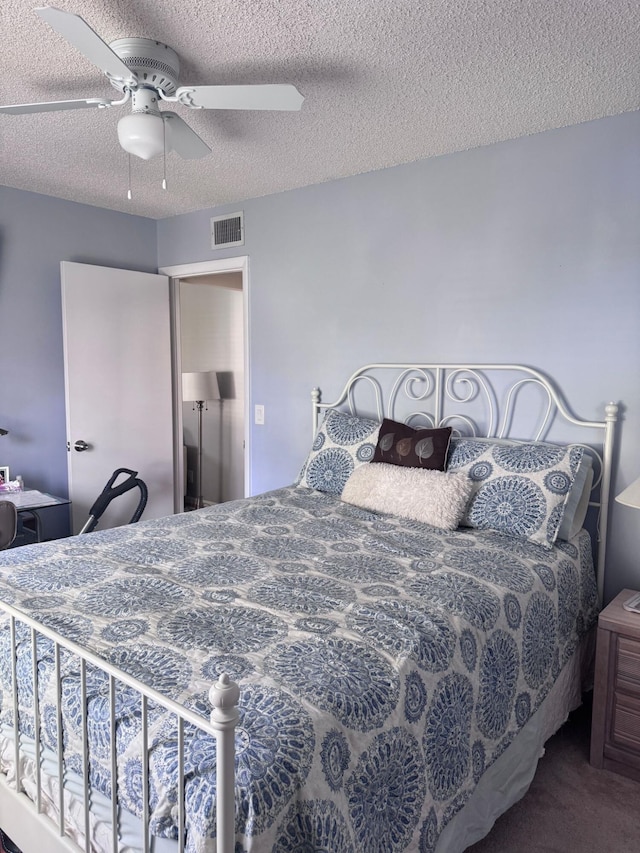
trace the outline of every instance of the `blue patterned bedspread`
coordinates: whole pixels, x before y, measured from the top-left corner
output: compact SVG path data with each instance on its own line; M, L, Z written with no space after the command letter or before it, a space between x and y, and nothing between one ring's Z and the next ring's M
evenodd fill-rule
M588 533L550 549L486 531L440 532L425 525L364 511L322 493L292 486L246 500L103 532L4 552L0 559L0 598L177 700L209 716L208 687L223 670L241 684L241 720L237 735L237 851L432 851L443 828L466 802L485 769L500 755L543 700L580 638L596 621L596 591ZM187 851L215 850L215 741L188 727L186 751ZM170 717L154 708L150 717L152 832L175 838L176 735ZM137 815L142 814L139 699L123 687L117 697L120 804ZM89 671L91 780L95 788L110 796L108 691L105 676ZM76 661L64 654L65 757L68 770L81 770L81 734ZM56 747L55 708L51 688L51 643L39 640L44 745ZM17 672L22 686L20 726L33 732L30 643L22 630ZM0 664L3 683L11 679L6 653Z

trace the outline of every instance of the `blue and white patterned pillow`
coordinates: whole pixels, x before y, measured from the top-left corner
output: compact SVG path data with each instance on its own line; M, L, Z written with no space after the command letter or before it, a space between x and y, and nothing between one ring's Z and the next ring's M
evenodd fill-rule
M298 480L299 485L335 495L340 495L350 475L357 466L371 460L374 454L381 422L370 418L364 418L333 409L328 410L314 440L311 451L304 465Z
M549 547L555 542L563 517L565 507L584 453L583 447L569 447L538 442L520 443L486 439L458 438L452 440L447 471L466 472L475 485L462 524L476 529L492 529Z

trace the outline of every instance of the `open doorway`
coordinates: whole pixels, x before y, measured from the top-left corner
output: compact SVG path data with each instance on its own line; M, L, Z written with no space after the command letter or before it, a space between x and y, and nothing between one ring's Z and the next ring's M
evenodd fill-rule
M182 412L184 449L183 453L184 473L183 480L185 509L195 508L201 500L204 506L244 497L244 318L243 277L241 271L189 277L179 280L180 321L180 354L183 375L208 373L212 399L203 402L201 416L197 402L186 399L184 382ZM201 418L201 447L198 445ZM211 374L215 374L216 381L212 382Z
M161 268L159 272L169 276L172 296L172 370L174 378L174 512L181 512L190 506L193 495L197 493L197 461L194 469L193 454L197 454L197 413L189 402L182 399L182 374L188 372L215 371L222 401L210 401L202 416L203 477L203 500L204 504L243 497L251 493L250 474L250 436L248 418L249 384L248 287L248 257L242 256ZM233 339L229 330L216 330L222 317L233 320ZM189 319L196 315L195 325L181 315L186 312Z

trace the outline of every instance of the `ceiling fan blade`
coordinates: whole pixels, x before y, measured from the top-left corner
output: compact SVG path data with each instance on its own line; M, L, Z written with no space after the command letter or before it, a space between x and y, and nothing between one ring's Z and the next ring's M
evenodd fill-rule
M52 7L39 7L34 10L39 16L95 65L108 76L132 85L137 82L136 77L120 58L80 16Z
M168 146L185 159L197 159L211 153L211 149L178 114L164 110L161 114L164 120L168 138Z
M94 98L96 99L82 99L28 104L0 106L0 112L11 114L24 114L63 110L69 110L100 107L108 107L114 105L109 100Z
M259 84L257 85L239 85L181 86L176 92L176 98L184 105L197 108L216 109L259 110L300 110L304 98L294 86L290 84Z

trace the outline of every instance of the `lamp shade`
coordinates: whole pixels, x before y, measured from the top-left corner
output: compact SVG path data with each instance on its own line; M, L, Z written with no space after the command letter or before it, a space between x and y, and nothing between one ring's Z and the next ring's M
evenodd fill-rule
M143 159L148 160L163 153L165 149L164 124L162 117L158 114L148 113L133 113L120 119L117 128L119 142L123 149L127 152Z
M183 401L212 401L220 399L220 395L216 371L205 371L203 372L187 372L182 374L182 397Z
M618 495L616 496L615 500L623 504L636 508L640 508L640 477L639 477Z

